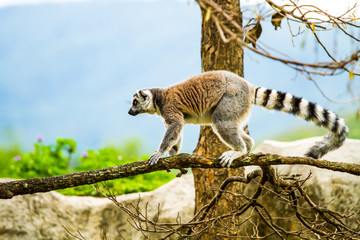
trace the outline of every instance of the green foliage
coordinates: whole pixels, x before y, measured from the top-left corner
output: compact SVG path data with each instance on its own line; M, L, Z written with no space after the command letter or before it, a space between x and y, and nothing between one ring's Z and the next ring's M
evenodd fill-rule
M58 139L55 145L44 145L41 141L37 141L34 145L34 151L30 153L23 154L20 156L16 156L8 161L9 167L8 177L17 178L26 178L45 177L64 174L69 173L69 164L71 157L72 153L76 151L75 145L75 141L71 139Z
M70 164L76 149L76 144L74 140L70 139L58 139L54 145L46 145L40 140L35 143L33 152L19 155L19 151L15 150L7 153L0 151L0 156L3 156L0 161L0 166L3 166L1 177L20 178L24 179L40 177L44 177L67 174L72 172L76 172L100 169L146 159L150 156L140 156L139 152L140 146L139 141L133 140L129 141L119 149L112 147L107 148L96 151L90 150L82 154L79 158L75 160L75 167L71 170ZM160 186L174 178L174 174L169 174L164 171L135 176L116 180L108 181L108 185L114 193L120 194L144 191L150 191ZM68 195L85 195L100 196L90 185L66 189L58 191Z
M80 165L73 170L76 172L94 170L142 160L147 160L150 155L146 155L139 157L139 151L140 143L136 140L130 140L119 150L112 148L101 149L97 152L93 151L88 151L79 159ZM138 192L150 191L161 186L174 178L174 175L164 172L157 172L140 175L109 181L107 181L107 184L114 193L119 194ZM80 192L76 195L93 195L98 196L98 193L90 186L80 186L75 188L60 190L61 193L71 195L75 192Z
M10 177L11 170L10 169L10 163L14 162L14 157L19 155L21 151L18 145L17 144L13 144L13 145L5 147L0 147L0 176L1 178L6 177Z
M349 138L358 139L360 139L360 119L358 119L355 115L351 115L351 117L345 119L346 123L348 126L350 130L349 133Z

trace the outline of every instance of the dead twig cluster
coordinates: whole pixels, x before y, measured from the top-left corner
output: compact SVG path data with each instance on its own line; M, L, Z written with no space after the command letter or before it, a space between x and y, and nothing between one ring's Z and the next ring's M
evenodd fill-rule
M360 239L360 228L358 220L360 216L358 205L343 213L336 212L315 202L305 189L305 185L310 176L300 179L298 175L286 179L279 177L271 166L264 166L257 170L252 172L245 177L232 176L226 179L218 189L208 189L215 192L213 198L198 211L190 221L182 222L179 214L174 223L160 222L160 210L155 218L148 217L147 203L144 209L140 207L140 199L136 205L126 206L117 200L115 196L105 184L101 190L97 187L96 189L109 199L129 216L129 223L136 229L142 232L145 239L152 239L152 234L161 235L160 239L190 239L198 237L209 228L218 228L220 232L227 232L226 237L235 237L239 239L332 239ZM240 206L230 205L225 213L220 215L216 214L217 203L231 194L240 199L242 204ZM227 190L228 186L235 182L240 182L247 185L255 185L254 190L249 194L242 192L231 192ZM242 236L232 235L232 230L242 228ZM273 209L277 200L277 205L282 207L281 211Z

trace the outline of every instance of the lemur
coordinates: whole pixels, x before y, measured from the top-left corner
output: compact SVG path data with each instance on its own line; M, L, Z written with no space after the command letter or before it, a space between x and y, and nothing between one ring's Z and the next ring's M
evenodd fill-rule
M143 113L156 114L161 116L164 120L166 131L158 150L149 158L149 164L154 165L164 153L168 152L170 156L176 155L180 149L183 127L185 123L210 125L221 140L232 149L223 153L219 158L222 166L230 167L233 160L249 152L253 146L254 140L242 129L247 124L250 113L251 104L255 104L270 110L277 110L289 113L328 129L329 133L319 142L312 146L305 155L317 159L329 152L338 148L343 144L348 134L348 128L343 120L334 113L316 104L290 94L253 85L234 73L226 71L211 71L195 76L175 85L165 88L150 88L139 90L134 94L131 107L128 113L133 116Z

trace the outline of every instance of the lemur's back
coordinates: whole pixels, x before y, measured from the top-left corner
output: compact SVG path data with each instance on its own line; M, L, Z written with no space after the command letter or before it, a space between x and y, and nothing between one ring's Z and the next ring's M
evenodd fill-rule
M209 109L210 109L217 103L224 93L226 89L225 86L225 79L216 73L208 72L210 73L201 74L190 78L182 82L175 85L171 86L167 89L165 94L165 98L169 98L166 102L170 102L175 103L178 108L187 113L196 115L200 115L205 113Z
M248 83L237 75L226 71L216 71L212 72L206 72L188 79L175 85L169 87L166 91L165 96L166 102L176 102L176 104L181 110L191 114L200 115L213 108L219 101L225 92L229 91L238 91L240 94L244 89L248 89ZM249 93L243 93L245 97Z

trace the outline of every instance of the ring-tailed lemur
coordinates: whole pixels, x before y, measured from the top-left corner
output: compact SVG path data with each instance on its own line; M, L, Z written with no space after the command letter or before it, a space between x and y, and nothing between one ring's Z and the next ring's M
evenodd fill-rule
M328 129L329 133L305 154L310 157L319 158L328 152L340 147L347 137L348 129L343 120L334 113L318 105L301 98L296 97L290 94L255 86L233 73L226 71L215 71L204 73L167 88L154 88L138 90L134 95L129 114L134 116L141 113L157 114L163 117L167 129L158 150L149 159L149 165L155 164L164 153L169 152L170 156L176 155L180 149L182 128L185 123L202 124L209 124L222 141L234 150L225 152L220 156L221 164L229 167L233 160L249 152L254 143L251 137L242 130L247 123L252 103L271 110L278 110L289 113Z

